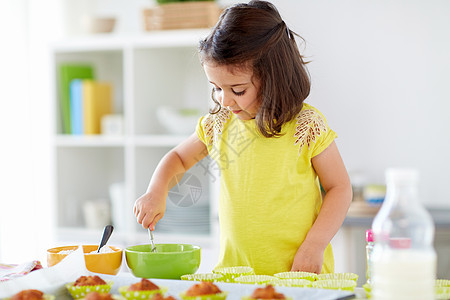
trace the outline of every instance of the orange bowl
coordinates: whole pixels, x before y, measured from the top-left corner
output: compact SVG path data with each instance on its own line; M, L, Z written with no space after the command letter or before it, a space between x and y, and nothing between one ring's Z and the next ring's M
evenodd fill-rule
M83 245L83 249L85 260L86 267L89 271L97 273L115 275L119 272L121 267L123 254L123 250L120 248L112 246L108 246L115 252L107 253L90 253L98 249L98 245ZM47 250L47 263L48 267L55 265L68 255L70 253L59 253L62 251L68 251L75 250L79 247L75 245L76 246L64 246L52 248Z

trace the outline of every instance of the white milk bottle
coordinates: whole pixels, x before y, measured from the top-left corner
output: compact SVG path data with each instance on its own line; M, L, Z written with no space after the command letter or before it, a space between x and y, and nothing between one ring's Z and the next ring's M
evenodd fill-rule
M386 174L387 193L382 206L375 218L372 226L375 242L372 266L372 295L374 300L415 300L434 300L434 287L436 275L436 254L433 247L434 227L432 218L420 202L417 187L419 178L417 170L405 169L387 169Z

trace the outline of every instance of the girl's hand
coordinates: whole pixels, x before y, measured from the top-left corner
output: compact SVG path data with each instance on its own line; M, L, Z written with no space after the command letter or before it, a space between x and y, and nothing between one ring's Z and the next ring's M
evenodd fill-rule
M142 227L146 229L149 228L153 231L157 222L164 216L166 205L166 197L153 192L149 191L136 200L134 206L133 211L138 223L142 225Z
M323 261L324 250L317 249L316 247L310 247L304 243L303 243L298 250L294 258L293 264L291 270L292 271L298 271L309 272L313 273L320 274L321 272Z

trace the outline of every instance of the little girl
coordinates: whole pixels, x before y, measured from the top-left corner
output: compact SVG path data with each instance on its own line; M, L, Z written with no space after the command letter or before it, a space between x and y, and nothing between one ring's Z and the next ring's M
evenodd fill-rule
M164 156L155 171L146 193L136 200L134 211L138 222L145 228L155 229L155 225L164 215L168 190L176 183L178 174L184 173L208 154L217 162L221 172L221 181L219 203L220 237L220 253L217 267L246 265L254 268L257 274L271 274L287 271L303 271L319 273L334 272L334 262L330 242L342 224L351 201L351 185L344 165L335 142L336 134L329 128L323 115L315 108L303 102L310 92L310 81L305 65L294 38L295 33L288 28L273 5L264 1L251 1L247 4L236 4L226 9L209 35L199 44L199 56L206 75L212 86L212 97L217 107L199 120L195 133ZM321 185L326 194L322 200Z

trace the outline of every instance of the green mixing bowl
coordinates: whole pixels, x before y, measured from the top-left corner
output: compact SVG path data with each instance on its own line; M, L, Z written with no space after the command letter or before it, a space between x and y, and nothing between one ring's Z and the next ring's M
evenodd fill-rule
M201 255L201 248L198 246L187 244L155 244L157 252L151 252L151 245L139 245L127 247L125 250L125 254L127 265L134 276L141 278L179 279L182 275L195 273L198 269L200 265Z

